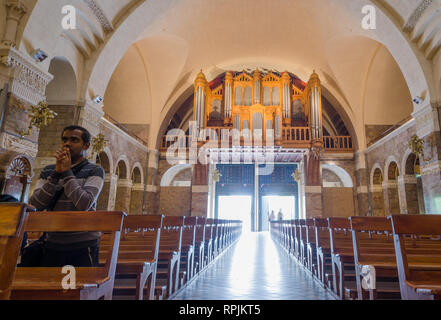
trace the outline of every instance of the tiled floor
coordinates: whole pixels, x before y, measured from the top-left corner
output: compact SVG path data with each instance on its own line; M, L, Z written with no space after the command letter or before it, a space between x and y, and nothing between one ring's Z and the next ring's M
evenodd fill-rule
M239 241L220 257L186 288L176 296L175 300L314 300L333 299L330 295L322 288L282 249L275 244L268 233L251 233L242 236Z

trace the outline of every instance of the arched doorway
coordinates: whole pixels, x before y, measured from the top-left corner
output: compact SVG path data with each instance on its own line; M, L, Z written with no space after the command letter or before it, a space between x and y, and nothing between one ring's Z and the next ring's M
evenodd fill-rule
M123 211L129 214L130 210L130 198L131 194L132 182L128 177L128 167L125 161L121 159L117 164L115 174L117 177L117 184L115 200L115 211Z
M104 152L100 152L96 157L96 164L100 166L104 169L105 173L105 178L102 190L97 200L97 210L109 210L109 199L111 192L111 183L112 173L109 156Z
M420 171L420 164L419 157L412 153L408 155L405 165L404 191L407 209L407 214L425 214L424 198L422 185L422 181Z
M1 193L10 195L14 197L21 202L27 202L29 186L31 182L31 171L32 173L30 162L24 157L17 157L12 160L6 170L4 183L2 188Z
M144 187L141 170L139 166L135 166L132 171L131 178L133 184L131 189L130 204L130 214L140 215L143 214L143 209L142 207L143 203L143 199Z
M396 162L392 161L389 165L387 172L388 179L385 188L386 212L389 216L389 214L401 214L398 187L398 183L399 171L398 166Z
M383 187L382 188L383 180L383 175L380 168L376 168L374 171L372 179L372 208L373 216L385 216L384 198Z

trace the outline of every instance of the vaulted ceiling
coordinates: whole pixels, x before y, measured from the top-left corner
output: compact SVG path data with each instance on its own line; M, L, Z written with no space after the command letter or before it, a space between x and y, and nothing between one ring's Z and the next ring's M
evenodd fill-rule
M77 100L88 100L92 94L105 94L104 110L122 123L149 124L152 138L167 127L177 110L192 94L191 88L195 75L202 69L210 81L227 70L263 68L290 71L306 81L314 68L321 78L326 96L352 135L356 136L361 146L365 143L364 125L389 125L398 122L415 110L411 96L422 95L429 101L439 101L439 85L441 62L439 50L441 42L440 17L441 0L338 0L221 0L56 0L24 0L32 12L25 24L21 25L21 50L28 51L37 47L43 48L52 56L67 58L74 70L77 81ZM62 30L59 19L61 7L70 3L79 10L77 30ZM367 3L376 7L376 30L363 30L361 23L365 15L362 10Z

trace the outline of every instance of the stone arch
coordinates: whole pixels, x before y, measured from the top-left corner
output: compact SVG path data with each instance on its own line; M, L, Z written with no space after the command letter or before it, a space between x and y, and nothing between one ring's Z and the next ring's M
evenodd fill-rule
M129 161L127 157L128 156L123 155L121 156L120 156L116 162L115 170L114 175L115 173L118 177L118 179L130 179L129 174L130 170Z
M391 164L394 163L392 166L392 170L398 170L398 177L400 172L398 165L399 161L393 156L392 155L388 157L385 163L384 170L381 172L384 172L384 180L387 181L389 180L389 171L391 168ZM393 174L390 175L393 176Z
M132 178L133 183L139 184L143 184L144 183L143 170L141 164L138 162L134 164L133 167L131 175L131 180Z
M338 177L342 185L340 186L347 188L353 188L354 184L353 185L353 180L348 172L344 169L339 166L335 165L323 164L322 169L331 171L333 173Z
M398 163L392 155L387 159L385 170L387 179L385 179L385 183L383 184L385 195L385 200L386 214L399 214L403 205L402 196L400 197L398 178L402 178L399 171Z
M160 186L163 187L168 187L173 186L173 181L177 175L184 171L192 168L192 164L178 164L168 169L163 175L161 179Z
M77 98L77 81L76 77L75 72L70 62L66 58L61 56L57 56L52 59L49 66L49 71L55 78L50 82L46 88L46 92L47 100L50 105L75 105Z
M96 156L96 164L100 165L104 169L106 174L109 174L114 172L113 165L113 159L109 148L107 146L103 151Z
M0 194L8 194L14 197L21 202L26 202L29 194L30 185L32 181L33 173L32 162L28 156L20 154L14 154L0 162L4 163L3 164L0 170Z
M371 171L371 185L372 207L372 216L385 216L385 202L383 188L383 174L381 168L379 164L375 164Z
M130 172L129 162L127 156L123 155L122 154L116 163L115 170L115 174L117 177L116 187L115 206L115 211L123 211L130 214L131 191L133 184L131 177L129 176Z
M144 185L142 171L142 165L138 162L133 165L131 176L132 184L130 196L130 214L134 214L138 215L143 214L143 207L145 186Z
M370 176L370 179L371 185L382 185L384 179L383 178L383 172L379 164L377 162L372 168Z
M399 185L400 189L400 193L402 201L402 213L409 214L425 214L424 196L422 184L422 180L419 169L419 157L407 150L403 158L402 165L402 172L404 172L403 177Z

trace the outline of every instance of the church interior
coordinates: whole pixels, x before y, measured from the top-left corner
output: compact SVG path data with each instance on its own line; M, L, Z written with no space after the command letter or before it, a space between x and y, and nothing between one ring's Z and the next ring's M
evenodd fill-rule
M382 300L441 300L441 0L149 0L0 0L0 194L14 197L18 202L0 203L0 299L87 300ZM92 138L83 158L103 169L104 177L92 210L72 212L38 212L29 202L46 168L55 163L64 128L74 125L87 129ZM45 232L100 232L99 263L92 267L75 267L76 285L64 289L62 268L16 266L23 252L20 246L26 233L28 247Z

